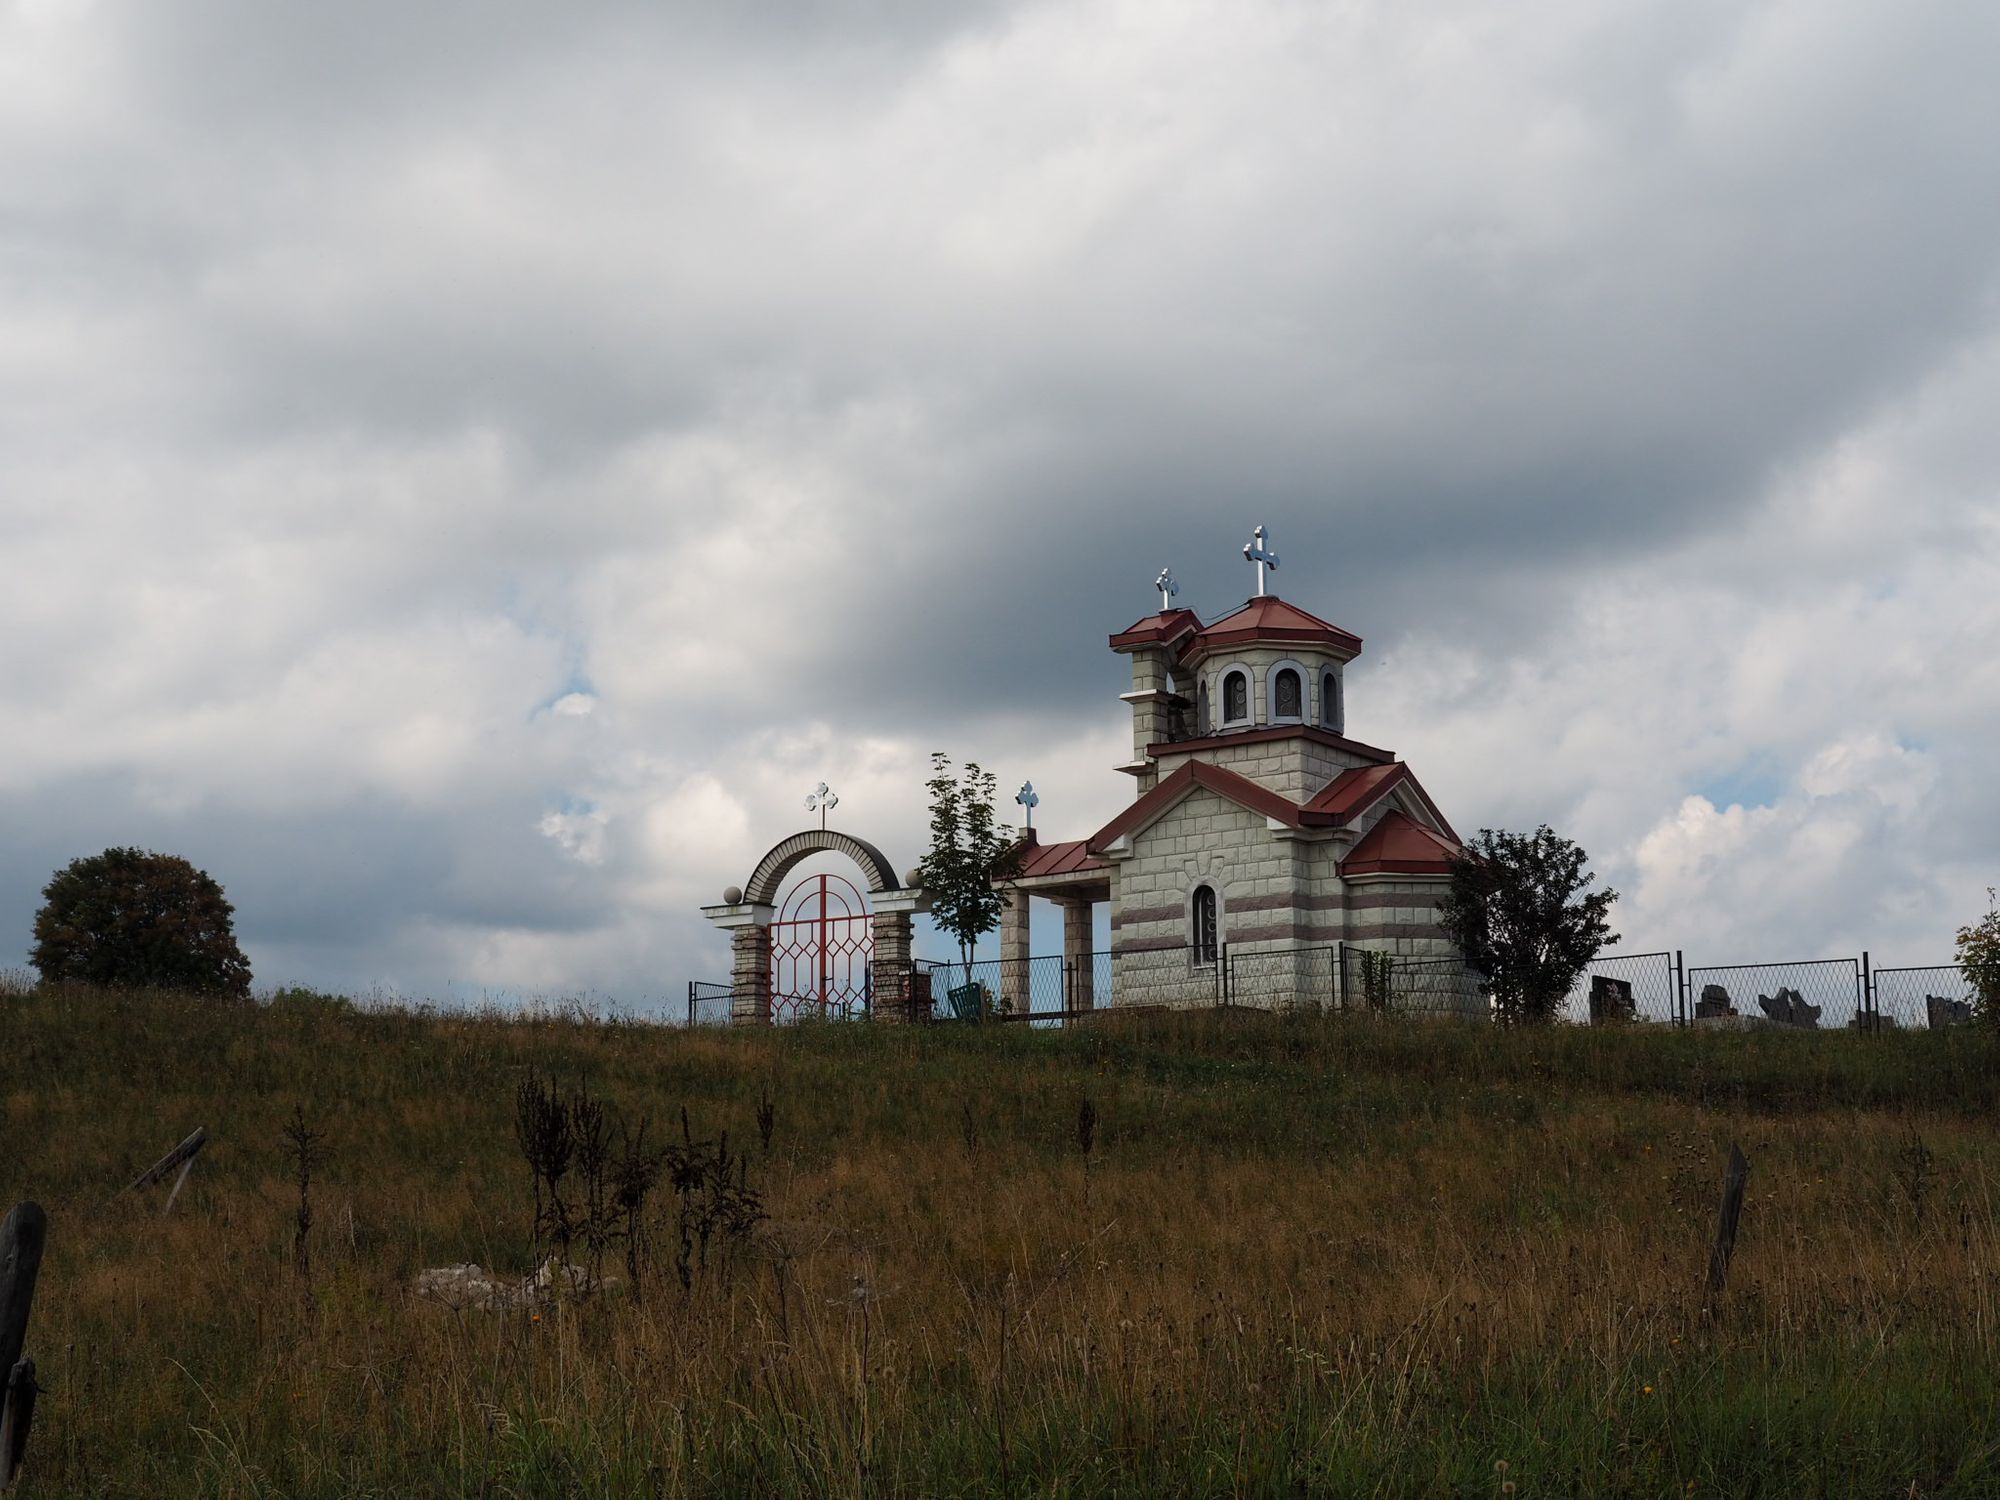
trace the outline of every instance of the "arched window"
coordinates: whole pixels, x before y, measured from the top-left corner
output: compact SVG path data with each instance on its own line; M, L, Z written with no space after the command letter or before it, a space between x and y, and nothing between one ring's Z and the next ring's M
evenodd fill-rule
M1247 674L1241 671L1231 671L1225 675L1223 682L1223 719L1225 725L1247 722L1249 718Z
M1323 676L1321 700L1321 718L1324 725L1338 733L1343 731L1343 720L1340 678L1336 673L1328 672Z
M1273 700L1272 715L1274 719L1297 721L1302 717L1302 682L1298 672L1290 668L1283 668L1273 678Z
M1194 889L1190 905L1189 934L1192 962L1199 964L1211 964L1217 962L1218 946L1218 911L1216 890L1211 885L1203 884Z

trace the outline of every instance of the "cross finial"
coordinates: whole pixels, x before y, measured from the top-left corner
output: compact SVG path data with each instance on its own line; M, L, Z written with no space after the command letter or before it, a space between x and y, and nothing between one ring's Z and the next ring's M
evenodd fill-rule
M1033 788L1031 781L1025 781L1014 800L1026 809L1026 827L1032 830L1034 809L1039 805L1040 798Z
M808 811L816 810L820 813L820 830L825 831L828 812L838 806L839 800L837 793L833 792L825 782L821 780L804 802Z
M1279 557L1267 548L1268 534L1266 528L1259 524L1254 530L1252 543L1245 546L1243 552L1245 559L1254 562L1257 570L1257 597L1262 597L1266 594L1265 577L1266 566L1274 571L1279 565Z
M1163 568L1155 581L1155 586L1162 594L1161 614L1173 609L1172 601L1180 591L1177 581L1173 577L1169 568Z

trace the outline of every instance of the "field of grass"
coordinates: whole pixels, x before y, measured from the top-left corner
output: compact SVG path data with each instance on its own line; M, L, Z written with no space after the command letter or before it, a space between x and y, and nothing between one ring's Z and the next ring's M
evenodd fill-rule
M593 1021L364 1010L306 996L260 1005L0 986L0 1206L36 1197L52 1223L29 1344L44 1387L22 1495L2000 1495L2000 1043L1974 1030L1884 1036L1494 1029L1204 1013L1048 1034L1009 1028L803 1027L752 1035ZM673 1194L661 1188L637 1296L615 1245L606 1290L532 1311L453 1310L411 1294L420 1269L468 1260L518 1274L534 1267L532 1179L514 1138L516 1088L536 1069L588 1088L661 1141L727 1132L769 1220L676 1275ZM1750 1194L1728 1296L1706 1308L1702 1282L1729 1142L1751 1158ZM297 1191L281 1137L296 1105L325 1136L307 1281L292 1262ZM118 1189L198 1124L212 1140L169 1216L161 1188L122 1198ZM1078 1128L1085 1099L1097 1121L1087 1155Z

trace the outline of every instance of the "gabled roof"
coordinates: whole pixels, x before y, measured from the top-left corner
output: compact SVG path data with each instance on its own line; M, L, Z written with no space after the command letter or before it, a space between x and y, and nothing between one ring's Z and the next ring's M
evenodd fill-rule
M1337 826L1343 826L1358 818L1382 799L1400 788L1405 790L1424 810L1448 840L1455 840L1455 833L1405 762L1399 762L1353 768L1342 773L1306 804L1304 810L1307 815L1326 815Z
M1304 806L1234 771L1204 761L1192 760L1182 764L1085 842L1090 855L1099 855L1115 840L1144 828L1197 788L1209 790L1250 810L1293 828L1335 828L1348 825L1397 789L1406 789L1443 832L1422 831L1455 854L1456 836L1404 762L1360 767L1346 770ZM1392 808L1383 818L1399 818L1415 827L1421 826Z
M1047 845L1029 844L1013 876L1018 879L1082 873L1109 868L1105 862L1091 855L1088 848L1089 840L1075 840Z
M1293 827L1305 826L1301 809L1290 800L1237 773L1205 762L1191 761L1172 772L1088 840L1090 852L1099 853L1112 842L1151 823L1196 788L1205 788L1265 817L1277 819Z
M1453 858L1460 852L1458 845L1412 820L1397 810L1386 812L1339 865L1342 876L1378 874L1448 875Z

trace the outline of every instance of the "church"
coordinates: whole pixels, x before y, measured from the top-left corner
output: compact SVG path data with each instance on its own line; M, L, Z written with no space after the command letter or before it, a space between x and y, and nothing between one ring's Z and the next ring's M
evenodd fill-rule
M1169 573L1160 575L1161 609L1109 637L1109 648L1131 661L1132 757L1118 769L1134 781L1133 803L1087 837L1048 843L1028 830L1001 927L1002 988L1028 990L1029 901L1044 898L1063 906L1068 1007L1204 1003L1212 998L1243 1004L1379 1004L1484 1015L1483 986L1439 928L1435 908L1461 843L1410 767L1391 752L1349 736L1344 671L1363 649L1361 638L1268 591L1266 574L1278 564L1261 526L1244 553L1256 565L1257 591L1241 608L1208 624L1173 603L1177 590ZM1095 908L1108 904L1111 936L1108 965L1091 953Z
M1132 803L1098 830L1066 841L1044 842L1032 827L1032 788L1022 788L1030 821L1004 878L999 959L980 965L978 994L1007 1013L1085 1012L1118 1006L1328 1006L1485 1016L1484 984L1440 930L1436 909L1461 843L1406 763L1349 734L1344 669L1361 654L1362 639L1266 589L1278 561L1261 526L1243 554L1256 568L1256 593L1239 609L1209 623L1176 604L1171 574L1160 574L1161 609L1109 637L1109 648L1131 661L1131 734ZM690 1017L704 993L740 1024L764 1024L806 1016L915 1020L933 1011L929 970L913 953L913 919L931 904L914 871L902 874L874 844L825 825L836 799L823 784L807 804L822 821L783 840L703 915L731 937L730 984L690 986ZM1030 952L1030 904L1041 899L1064 910L1062 956ZM866 884L823 873L785 884L805 860L838 854ZM1109 953L1095 951L1096 912L1108 906Z

